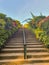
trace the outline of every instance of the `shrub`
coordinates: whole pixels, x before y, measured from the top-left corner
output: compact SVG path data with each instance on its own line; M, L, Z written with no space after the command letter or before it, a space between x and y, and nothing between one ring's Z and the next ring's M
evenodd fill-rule
M39 38L39 34L43 32L44 31L39 29L41 28L37 28L33 30L35 31L34 32L36 36L36 38Z

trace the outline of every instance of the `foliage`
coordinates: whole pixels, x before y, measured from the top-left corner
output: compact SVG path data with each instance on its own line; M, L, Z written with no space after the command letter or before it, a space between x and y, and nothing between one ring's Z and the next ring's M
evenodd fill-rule
M30 26L30 27L34 28L34 29L38 27L38 23L43 19L46 17L40 14L39 16L34 16L32 12L31 11L32 19L30 17L30 21L28 22Z
M28 22L29 24L29 26L34 33L37 39L38 39L44 43L45 45L49 47L49 16L47 17L42 15L38 16L36 16L32 15L32 13L30 14L34 17Z
M17 19L16 21L14 20L10 17L6 17L6 15L2 13L0 13L0 48L3 44L4 46L4 44L8 38L12 36L13 33L14 35L14 32L17 32L15 31L19 29L21 25L19 21Z
M43 32L44 31L39 29L41 28L37 28L33 30L35 31L34 32L36 36L36 38L39 38L39 34Z
M6 23L4 19L0 19L0 29L3 28L5 28Z
M42 23L41 26L42 29L47 32L48 35L49 33L49 20L47 21Z
M5 19L6 17L6 15L2 13L0 13L0 19Z
M49 46L49 35L48 37L45 31L44 31L40 34L39 39L40 40L47 46L48 44Z

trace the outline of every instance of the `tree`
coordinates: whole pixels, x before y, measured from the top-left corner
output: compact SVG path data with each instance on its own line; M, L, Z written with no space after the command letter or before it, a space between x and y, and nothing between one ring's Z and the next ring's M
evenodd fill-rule
M6 17L5 21L6 21L5 29L7 29L7 30L12 28L12 23L13 19L10 17Z
M41 20L45 18L46 17L41 14L38 16L34 16L32 12L31 11L32 19L30 19L30 26L34 27L32 28L37 28L38 26L38 24L40 21Z
M2 13L0 13L0 19L5 19L6 17L6 15Z
M20 28L22 26L20 22L21 21L16 20L17 27Z
M4 19L0 19L0 29L3 28L5 28L6 23Z
M5 20L7 22L12 22L14 20L10 17L6 17Z
M41 29L42 29L47 32L48 35L49 33L49 18L48 20L42 23L41 25Z

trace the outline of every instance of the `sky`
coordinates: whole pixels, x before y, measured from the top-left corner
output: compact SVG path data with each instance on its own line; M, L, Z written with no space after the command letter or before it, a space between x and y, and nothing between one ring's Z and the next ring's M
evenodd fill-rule
M40 15L40 13L41 13L46 16L48 16L49 14L49 0L0 0L0 13L3 13L10 17L12 17L12 18L20 21L21 22L25 21L24 20L32 17L30 13L30 11L35 15Z

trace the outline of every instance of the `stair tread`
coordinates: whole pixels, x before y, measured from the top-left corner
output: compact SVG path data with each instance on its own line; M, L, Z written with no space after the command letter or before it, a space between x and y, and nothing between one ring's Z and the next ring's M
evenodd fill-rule
M26 45L29 46L45 46L43 45L33 45L29 44L31 45Z
M45 52L40 53L42 52L38 53L27 53L27 55L49 55L49 53L47 52L43 53Z
M44 44L38 43L25 43L28 45L42 45Z
M7 53L5 54L0 54L0 58L2 56L24 56L24 54L22 53Z
M45 57L43 58L36 58L24 59L26 60L22 59L13 59L15 60L12 59L0 60L0 62L13 62L17 61L15 62L22 61L23 62L24 61L29 62L34 61L32 62L39 61L37 62L41 61L45 62L44 61L48 62L47 61L49 62L49 57Z
M1 53L0 56L14 56L18 55L16 56L20 55L24 55L24 53L4 53L6 54ZM41 53L27 53L27 55L49 55L49 53L43 53L45 52Z
M25 50L22 48L18 49L20 48L11 49L5 48L1 50L4 51L10 51L17 50L15 51L20 50Z
M46 48L27 48L27 50L49 50Z
M17 45L15 46L4 46L7 47L23 47L23 45L21 46L22 45Z
M49 63L25 63L27 64L23 63L25 64L18 64L21 65L49 65Z

